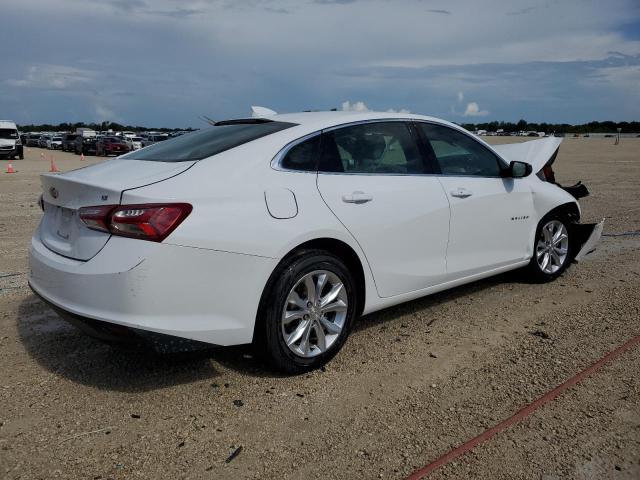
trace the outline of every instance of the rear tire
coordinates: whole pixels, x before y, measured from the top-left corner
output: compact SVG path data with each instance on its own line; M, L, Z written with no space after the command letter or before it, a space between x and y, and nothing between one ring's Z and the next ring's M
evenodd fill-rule
M254 343L275 369L288 373L301 373L323 366L336 355L348 337L357 312L357 299L354 278L342 260L330 253L322 250L301 250L282 262L275 270L266 286L260 305Z
M560 276L569 266L573 258L573 239L570 221L567 216L555 212L547 215L539 222L534 239L533 254L529 265L525 268L528 278L537 283L551 282Z

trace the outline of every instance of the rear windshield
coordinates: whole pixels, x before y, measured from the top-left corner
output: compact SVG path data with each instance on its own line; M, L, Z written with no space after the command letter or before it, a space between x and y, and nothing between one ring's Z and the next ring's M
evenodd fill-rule
M271 121L260 123L236 123L212 126L157 143L143 149L132 152L119 159L145 160L169 162L200 160L268 135L296 125L291 123Z

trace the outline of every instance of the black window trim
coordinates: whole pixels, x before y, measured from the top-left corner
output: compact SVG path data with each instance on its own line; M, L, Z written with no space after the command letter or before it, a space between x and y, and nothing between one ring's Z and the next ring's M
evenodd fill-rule
M412 121L415 124L417 133L420 137L422 141L420 142L425 150L428 148L431 149L431 155L435 162L434 171L433 175L448 177L481 178L504 178L503 174L487 176L489 175L474 175L452 174L446 174L441 172L435 153L430 145L427 141L427 139L418 126L421 123L434 125L450 129L468 137L490 153L496 157L501 172L507 169L510 163L503 158L496 152L482 143L467 131L454 128L448 125L438 122L416 119ZM429 162L429 158L425 158L425 162Z
M298 138L286 144L274 157L271 162L271 166L274 170L292 173L314 174L318 174L317 157L315 160L316 166L315 170L306 170L290 169L282 166L282 162L292 148L304 142L322 134L322 130L319 130Z

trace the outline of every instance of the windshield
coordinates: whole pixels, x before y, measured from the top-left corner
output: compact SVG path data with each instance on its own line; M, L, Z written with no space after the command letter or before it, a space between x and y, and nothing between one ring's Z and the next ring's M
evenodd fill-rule
M0 129L0 138L3 139L17 139L18 137L17 130L11 129Z
M51 140L56 141L62 141L62 137L55 137Z
M143 160L173 162L182 161L200 160L268 135L296 125L284 122L268 121L261 123L255 123L249 121L245 123L238 123L213 126L194 132L186 134L170 139L161 136L164 141L152 145L144 149L133 152L121 157L121 159Z
M140 137L131 137L130 140L134 142L138 142L142 141L142 138Z

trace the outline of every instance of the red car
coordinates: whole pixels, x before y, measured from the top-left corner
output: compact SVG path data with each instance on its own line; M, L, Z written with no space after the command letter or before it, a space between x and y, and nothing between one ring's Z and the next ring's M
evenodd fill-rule
M116 137L105 137L98 139L96 146L96 156L122 155L130 151L130 147L125 143L123 139Z

